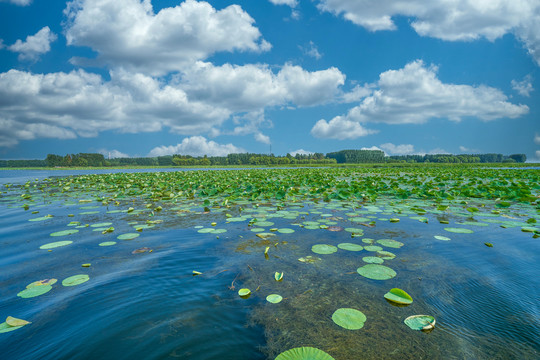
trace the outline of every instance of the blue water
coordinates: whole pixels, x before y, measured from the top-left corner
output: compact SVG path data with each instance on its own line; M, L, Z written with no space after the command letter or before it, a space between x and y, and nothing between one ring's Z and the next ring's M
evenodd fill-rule
M294 220L268 216L280 213L272 203L255 208L246 203L243 210L255 218L264 216L275 225L264 227L293 228L294 234L280 234L265 243L251 231L247 221L227 223L224 212L201 213L202 205L188 201L163 205L164 210L151 218L143 203L124 201L119 204L79 203L79 198L35 199L28 210L21 208L21 201L8 192L0 201L0 321L10 315L33 323L12 332L0 334L1 359L273 359L279 353L296 346L312 346L325 350L338 360L371 359L536 359L540 348L540 242L518 226L504 229L485 220L513 221L517 224L534 215L534 209L519 207L509 211L513 218L476 216L475 220L489 226L463 226L458 223L471 219L455 215L449 215L450 225L439 224L436 215L427 215L428 224L409 218L414 213L390 214L395 208L383 198L377 205L386 212L366 212L358 216L371 216L378 226L369 228L351 222L345 214L354 210L341 207L339 203L295 205L288 210L299 212ZM405 244L401 249L384 248L396 254L396 259L384 261L399 274L391 280L380 281L363 278L355 272L364 257L373 254L365 250L357 253L340 250L333 255L318 255L311 252L313 244L363 243L366 238L377 239L392 238ZM364 312L368 319L363 330L353 331L340 328L331 321L333 311L341 307L354 307ZM344 227L363 227L365 236L354 238L347 231L307 230L297 226L303 222L329 219ZM437 318L437 327L430 334L410 330L402 323L406 316L426 313ZM16 296L31 282L51 278L59 279L52 290L41 296L25 299ZM82 224L113 223L114 232L105 234L87 227L70 236L50 237L52 232L74 228L65 226L73 220ZM393 287L405 288L415 300L407 308L392 306L381 296ZM134 232L132 221L142 225L148 220L164 220L153 228L143 230L138 238L128 241L115 239L119 234ZM90 281L71 287L62 286L62 280L76 274L89 274ZM31 179L61 174L54 171L49 173L13 173L10 179ZM69 239L72 244L49 251L38 249L42 244ZM221 234L199 233L196 226L211 227L211 222L228 231ZM472 235L445 232L444 227L465 227L475 231ZM280 293L285 299L279 304L268 304L264 298L271 293ZM307 255L321 257L315 264L300 263L297 258ZM139 213L106 213L112 210L126 209L128 205L143 210ZM249 299L241 299L236 292L243 287L249 287L253 293ZM274 271L284 271L284 282L275 282ZM52 219L35 222L27 220L52 214ZM97 246L103 241L117 241L116 245L105 247ZM433 235L448 236L452 241L434 240ZM131 253L142 247L150 248L153 252ZM398 216L398 224L380 220ZM263 255L266 246L270 247L268 260ZM240 212L234 208L229 210L236 217ZM198 276L192 276L193 270L203 272Z

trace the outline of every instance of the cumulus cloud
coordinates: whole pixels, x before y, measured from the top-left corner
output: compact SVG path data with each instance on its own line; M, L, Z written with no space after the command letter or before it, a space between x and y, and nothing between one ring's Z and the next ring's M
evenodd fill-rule
M481 151L477 149L470 148L460 145L459 148L460 151L464 153L470 153L468 154L478 153Z
M516 91L521 95L527 97L529 97L531 92L535 90L534 89L532 85L532 78L530 74L526 76L525 76L523 80L521 81L512 80L511 83L512 88Z
M301 155L310 155L314 154L314 152L307 150L301 149L297 149L299 150L296 150L289 152L290 155L295 156L298 154Z
M355 121L351 121L344 117L338 116L328 122L323 119L319 120L314 126L311 131L312 135L318 138L326 138L342 140L345 139L354 139L363 136L376 133L377 131L364 128L362 125Z
M11 51L19 53L18 58L20 61L27 60L34 61L38 59L40 55L44 54L50 51L50 44L57 39L57 35L52 32L48 26L45 26L34 35L27 36L25 42L19 39L12 45L7 48Z
M298 0L268 0L272 3L276 5L287 5L291 7L295 7L298 3Z
M414 146L411 144L406 144L396 145L392 143L385 143L380 145L380 148L386 153L390 155L406 155L415 154Z
M540 145L540 134L536 133L535 134L534 141L535 143Z
M535 152L535 156L538 162L539 161L540 163L540 150L538 150Z
M364 98L358 106L354 107L344 116L337 116L329 122L320 119L312 129L312 134L318 137L325 137L339 139L351 139L370 134L360 125L369 122L379 122L391 124L421 124L435 118L444 118L454 121L460 121L464 118L473 117L486 121L494 120L500 118L516 118L529 112L529 108L525 105L516 105L509 102L507 96L497 89L483 85L477 86L446 84L437 79L437 70L436 66L426 67L422 61L418 60L407 64L404 68L397 70L389 70L380 74L379 80L373 88L371 95Z
M105 156L106 159L112 158L110 159L117 158L129 158L130 156L115 149L116 150L99 149L97 152Z
M201 156L207 155L208 156L226 156L231 153L242 153L246 152L244 149L237 147L232 144L221 145L213 141L208 141L205 137L199 136L193 136L188 138L184 138L181 143L174 146L159 146L152 149L148 155L152 157L178 154L182 155Z
M162 9L158 13L154 13L150 0L75 0L70 2L64 12L68 19L65 30L68 45L87 46L98 52L98 60L115 67L122 67L135 71L159 75L183 69L185 65L205 58L219 51L265 51L270 49L270 44L261 38L261 33L254 25L255 20L238 5L231 5L218 11L205 1L186 0L177 6ZM81 59L72 59L75 63Z
M370 147L362 147L361 150L372 150L372 151L374 150L383 151L382 149L376 146L372 146Z
M255 133L254 138L257 142L260 142L266 144L271 144L271 142L270 137L260 132L256 132L258 133Z
M506 0L486 1L468 0L456 1L444 0L440 1L426 0L391 0L369 1L341 0L319 0L318 6L320 10L330 12L338 16L341 15L348 20L371 31L388 30L396 30L393 18L399 16L404 16L413 18L410 24L419 35L432 37L450 41L465 41L483 38L493 41L508 33L512 33L522 41L534 59L540 64L540 3L536 0Z
M310 41L308 45L304 46L299 46L300 50L306 55L314 58L318 60L322 57L322 55L318 50L317 46L315 45L313 41Z
M167 128L174 132L182 134L200 134L218 126L230 116L230 111L216 106L212 106L196 101L189 101L184 91L176 87L162 83L153 78L140 74L131 74L124 72L111 72L111 81L105 81L98 75L79 70L66 73L35 74L16 70L11 70L5 73L0 73L0 120L3 126L0 141L4 146L15 145L18 141L42 137L67 138L96 136L101 131L113 130L128 133L157 131Z
M0 2L8 2L17 5L22 6L26 6L31 4L32 2L32 0L0 0Z

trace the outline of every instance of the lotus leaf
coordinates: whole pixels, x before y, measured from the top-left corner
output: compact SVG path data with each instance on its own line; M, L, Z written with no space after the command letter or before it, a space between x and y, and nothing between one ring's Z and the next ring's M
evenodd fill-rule
M31 323L31 322L24 320L8 316L5 321L8 325L13 327L18 326L23 326Z
M103 242L98 245L103 247L107 246L111 246L116 244L117 243L113 241L109 241L107 242Z
M349 308L340 308L334 312L332 316L332 320L338 325L346 329L351 330L357 330L363 327L366 320L366 316L362 312L355 309Z
M376 280L385 280L390 279L396 276L396 272L392 269L383 265L375 264L367 264L357 269L357 272L361 275L368 278Z
M339 248L339 249L351 251L359 251L363 250L363 246L357 244L351 243L341 243L336 246Z
M367 256L368 257L363 257L362 260L367 263L377 264L381 264L385 261L383 259L379 257Z
M332 245L322 244L312 245L312 250L314 253L321 254L331 254L337 252L337 247L336 247Z
M383 250L383 248L379 246L371 245L367 245L369 246L364 246L364 249L368 251L379 251Z
M89 276L85 274L78 274L80 275L75 275L67 278L62 281L62 285L67 287L68 286L75 286L83 283L89 280Z
M266 300L271 303L277 303L281 302L283 298L280 295L276 294L271 294L266 297Z
M50 234L50 236L56 237L57 236L64 236L74 234L79 232L79 230L75 229L68 229L70 230L66 230L55 232Z
M322 260L321 259L317 257L311 256L305 256L307 257L302 257L298 259L301 262L308 263L312 263L318 261Z
M386 299L395 303L402 304L411 304L413 301L412 297L406 292L403 290L398 288L394 288L384 295Z
M243 288L239 290L238 293L240 297L245 298L249 297L251 293L250 289L244 288Z
M466 234L475 233L472 230L463 228L445 228L443 229L449 232L456 233Z
M386 260L393 259L397 256L396 255L390 252L382 250L376 252L380 255L378 256Z
M295 230L288 228L279 228L277 231L280 233L287 234L294 233L295 231Z
M433 316L425 315L414 315L408 317L404 320L405 324L414 330L430 330L434 328L436 321L434 317Z
M45 279L33 282L26 286L26 288L30 288L36 286L48 285L52 285L56 283L57 281L57 279L52 278L50 279Z
M140 236L140 234L136 233L126 233L118 236L117 239L122 240L132 240Z
M17 296L21 297L22 298L30 298L42 295L46 293L52 289L52 285L42 285L38 286L34 286L26 289L18 293Z
M60 241L58 242L48 243L41 246L40 245L40 249L51 249L68 245L74 242L72 241Z
M381 239L376 242L386 247L395 248L399 248L403 246L404 244L398 241L390 239Z
M447 237L438 235L435 235L434 238L438 240L446 241L450 241L451 239Z
M278 355L274 360L333 360L335 359L323 351L312 347L297 347L299 348L294 348L286 351Z

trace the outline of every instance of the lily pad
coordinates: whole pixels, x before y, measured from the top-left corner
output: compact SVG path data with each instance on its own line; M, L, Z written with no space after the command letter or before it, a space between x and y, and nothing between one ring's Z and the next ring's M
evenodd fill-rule
M282 296L277 294L271 294L266 297L266 300L271 303L278 303L282 301Z
M140 236L140 234L136 233L125 233L127 234L122 234L117 237L117 239L122 240L132 240Z
M369 264L361 267L356 270L361 275L368 278L376 280L385 280L390 279L396 276L396 272L392 269L386 266L377 264Z
M283 280L283 272L279 273L280 272L275 272L275 276L274 274L275 280L279 282Z
M374 264L381 264L385 261L383 259L379 257L367 256L368 257L363 257L362 260L367 263Z
M19 329L22 327L23 327L23 325L17 326L11 326L6 322L2 322L4 323L0 323L0 333L5 333Z
M248 298L251 294L251 293L250 289L244 288L243 288L238 291L239 296L243 298Z
M369 246L364 246L364 249L368 251L379 251L383 250L383 248L379 246L371 245L367 245Z
M357 244L351 243L341 243L336 246L340 249L350 251L359 251L363 250L363 246Z
M380 239L382 240L377 240L377 243L386 247L395 248L399 248L403 246L404 244L398 241L391 239Z
M26 325L31 323L31 322L24 320L8 316L5 322L10 326L14 327L18 327Z
M89 276L85 274L78 274L80 275L75 275L67 278L62 281L62 285L65 286L75 286L83 283L89 280Z
M110 222L102 222L104 223L99 223L90 225L90 227L95 228L108 227L113 224Z
M305 256L307 257L302 257L298 259L300 262L309 263L313 263L322 260L322 259L317 257L311 256Z
M68 245L74 242L72 241L60 241L58 242L48 243L41 246L40 245L40 249L51 249Z
M338 325L346 329L351 330L357 330L362 328L367 318L362 312L355 309L349 308L340 308L334 312L332 316L332 320Z
M407 317L404 321L404 323L412 329L415 330L430 330L434 328L436 321L434 317L429 315L415 315Z
M390 252L382 250L378 251L377 250L377 254L383 259L388 260L393 259L397 256L396 255Z
M336 247L332 245L322 244L312 245L312 250L314 253L321 254L331 254L337 252L337 247Z
M52 285L56 283L57 281L57 279L52 278L50 279L45 279L33 282L26 286L26 288L29 288L37 286L48 285Z
M114 241L109 241L107 242L103 242L98 245L101 246L102 246L102 247L115 245L117 243Z
M29 298L36 297L42 295L46 293L52 289L52 285L41 285L39 286L34 286L26 289L18 293L17 296L18 296L22 298Z
M323 351L312 347L298 347L286 351L278 355L274 360L335 360L335 359Z
M445 228L443 229L449 232L455 233L468 234L473 233L475 232L469 229L463 228Z
M74 234L79 232L79 230L75 229L68 229L70 230L66 230L55 232L50 234L50 236L56 237L57 236L64 236Z
M295 231L295 230L288 228L279 228L277 231L280 233L287 234L294 233Z
M450 241L451 239L447 237L438 235L435 235L434 238L438 240L445 241Z
M387 293L383 296L388 300L398 304L411 304L413 301L412 297L406 292L404 290L397 288L393 288Z

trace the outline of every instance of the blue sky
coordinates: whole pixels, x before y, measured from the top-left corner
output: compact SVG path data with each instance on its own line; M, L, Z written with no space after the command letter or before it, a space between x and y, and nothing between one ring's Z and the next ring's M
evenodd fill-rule
M48 153L100 152L112 156L154 156L171 154L222 155L237 152L275 153L329 152L344 149L378 148L390 155L437 153L525 153L529 160L540 160L540 3L536 0L449 1L445 0L240 0L236 1L102 0L46 1L42 0L0 0L0 159L44 158Z

